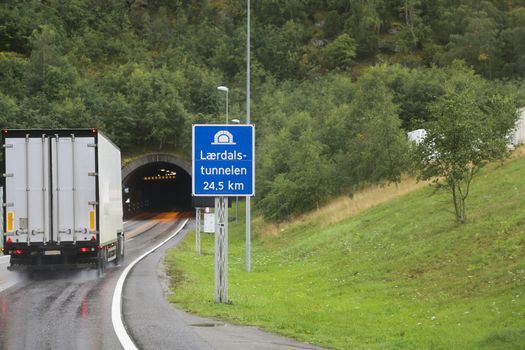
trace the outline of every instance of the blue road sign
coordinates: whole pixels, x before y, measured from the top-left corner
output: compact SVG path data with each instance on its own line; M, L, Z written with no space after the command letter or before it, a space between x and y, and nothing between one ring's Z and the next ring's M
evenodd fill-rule
M194 196L254 196L254 125L193 125L192 139L193 143L192 152L193 167L192 182L192 192Z

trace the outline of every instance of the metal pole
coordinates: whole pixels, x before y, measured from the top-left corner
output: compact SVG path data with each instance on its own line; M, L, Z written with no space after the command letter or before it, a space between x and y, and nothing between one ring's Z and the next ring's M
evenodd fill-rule
M228 197L220 196L222 197L215 197L215 276L215 303L229 303L228 296Z
M228 118L229 120L228 111L228 104L229 106L228 100L229 90L227 90L226 93L226 124L228 124Z
M250 58L250 11L250 0L247 0L247 54L247 64L246 68L247 72L246 77L246 115L246 124L250 124ZM251 267L250 268L251 254L251 235L250 231L251 225L251 213L250 208L251 204L251 200L250 196L246 196L246 271L250 273Z
M200 256L201 250L201 208L196 208L196 237L195 246L197 254L199 254Z
M236 198L236 204L235 219L235 223L239 222L238 221L238 196L234 197Z
M3 227L4 229L4 220L3 222L4 214L4 206L2 205L0 205L0 234L0 241L4 241L3 240L5 233ZM2 202L3 204L4 200L4 196L3 195L4 189L1 185L0 188L0 199Z
M29 173L30 175L29 168L29 142L30 144L29 134L26 134L25 153L25 169L26 201L26 228L25 228L27 236L27 244L29 247L31 241L30 232L30 217L31 219L30 210L30 190Z

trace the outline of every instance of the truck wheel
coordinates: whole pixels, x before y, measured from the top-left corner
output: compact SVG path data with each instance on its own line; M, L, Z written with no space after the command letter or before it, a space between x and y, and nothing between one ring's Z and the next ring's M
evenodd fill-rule
M114 265L117 266L119 265L121 260L120 253L120 234L117 238L116 247L115 256Z
M99 276L103 275L104 272L106 268L107 262L107 252L106 247L103 247L99 250L98 255L98 272Z
M117 265L117 266L123 262L124 256L124 236L123 234L119 234L117 240L117 245L116 254L115 265Z
M123 232L121 235L121 258L122 262L124 260L125 252L125 237Z

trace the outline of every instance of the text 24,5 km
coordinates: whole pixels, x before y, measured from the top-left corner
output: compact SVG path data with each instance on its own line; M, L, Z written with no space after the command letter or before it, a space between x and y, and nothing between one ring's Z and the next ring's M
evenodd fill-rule
M244 184L242 183L238 183L230 181L204 181L203 184L203 189L206 191L221 191L226 189L229 191L240 191L244 190Z

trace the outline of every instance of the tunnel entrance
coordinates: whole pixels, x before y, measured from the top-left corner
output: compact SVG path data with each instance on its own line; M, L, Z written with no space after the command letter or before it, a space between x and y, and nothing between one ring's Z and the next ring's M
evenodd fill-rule
M172 155L166 154L155 154L139 158L122 169L123 184L124 217L128 218L147 211L161 212L174 211L188 211L192 209L191 197L191 168L189 164Z

